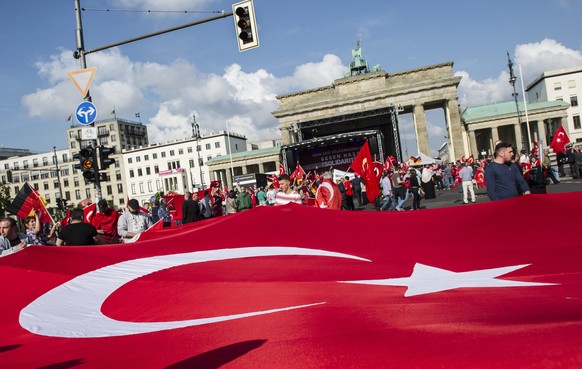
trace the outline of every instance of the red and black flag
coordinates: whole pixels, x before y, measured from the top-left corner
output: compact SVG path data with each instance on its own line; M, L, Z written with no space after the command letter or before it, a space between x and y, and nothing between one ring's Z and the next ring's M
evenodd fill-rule
M6 208L9 212L17 216L18 218L23 219L31 215L37 214L39 219L43 223L49 223L53 221L45 206L45 201L39 193L26 182L25 183L16 196L11 204Z

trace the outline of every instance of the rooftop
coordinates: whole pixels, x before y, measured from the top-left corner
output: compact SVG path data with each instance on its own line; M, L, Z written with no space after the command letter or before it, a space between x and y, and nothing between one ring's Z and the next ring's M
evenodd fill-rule
M462 115L463 119L467 122L488 118L513 114L516 112L515 101L507 101L505 102L479 106L466 108ZM528 103L527 106L528 112L533 112L540 109L557 108L567 108L571 105L562 101L557 100L555 101ZM518 102L519 110L521 112L525 112L523 102Z

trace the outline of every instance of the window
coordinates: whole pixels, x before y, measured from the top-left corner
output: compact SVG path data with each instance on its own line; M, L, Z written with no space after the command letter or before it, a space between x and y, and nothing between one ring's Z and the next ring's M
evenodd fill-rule
M4 164L4 169L7 170L9 170L9 164L7 163Z
M60 169L61 174L64 175L69 175L69 168L67 167L63 167L65 168Z
M48 165L48 159L47 157L43 157L42 160L43 164L41 165L45 166Z
M49 183L45 181L44 183L43 181L43 189L45 190L49 190Z
M80 190L75 190L75 196L76 200L80 200L81 198L81 194Z
M59 187L59 183L58 181L54 181L53 184L55 189L58 189Z
M178 151L179 156L180 155L183 155L183 150L181 147Z
M561 82L555 82L554 85L554 91L558 91L561 90Z
M34 159L33 160L33 167L35 168L39 166L38 159L36 158Z
M200 152L201 150L201 146L199 145L196 146L196 151Z
M120 181L122 177L121 172L122 171L116 171L116 178L119 182Z
M235 144L235 149L238 150L239 149L238 144Z
M215 142L215 148L220 148L220 142Z
M166 152L161 152L161 157L164 158L166 157Z
M157 157L157 153L153 153L152 156L153 159L157 159L158 155Z
M19 168L19 164L18 162L14 162L13 164L13 168L14 170L18 170Z
M578 106L577 96L571 96L570 99L570 103L572 107Z
M574 129L580 129L582 128L581 123L580 116L578 115L574 115L576 116L573 116Z
M147 184L148 188L148 192L151 192L149 193L153 192L152 181L148 181Z
M149 159L149 155L145 154L147 155L144 155L144 161L148 161Z
M65 187L69 187L69 180L65 178L63 181L64 188Z
M189 159L189 167L191 168L195 166L194 161L194 159Z
M30 181L30 177L28 173L24 173L23 175L22 173L22 181L25 182Z
M151 175L151 167L147 166L149 167L146 167L146 175Z
M188 147L187 150L188 153L192 153L193 151L192 147Z
M133 162L133 160L130 156L128 159L128 164L132 164Z
M139 156L136 157L136 162L141 162L141 157Z
M139 185L140 194L144 194L145 193L144 186L143 182L140 182Z
M210 150L211 148L211 144L209 143L208 142L205 146L206 150Z
M199 165L200 166L205 165L203 163L203 159L201 158L198 159Z
M107 185L106 187L107 191L107 195L112 195L112 187L111 185Z
M158 165L154 165L154 173L157 174L159 173L159 169Z
M170 150L169 156L170 155L172 158L175 154L175 151L174 150Z
M138 176L141 177L143 176L143 172L142 168L138 168L137 171Z
M79 187L79 181L78 177L74 177L74 187Z
M123 185L121 184L117 184L117 191L118 193L122 193L123 191ZM123 202L123 199L122 200Z
M132 184L131 187L131 191L132 195L135 195L136 193L136 189L135 184Z
M134 170L133 169L129 171L130 178L134 178L135 174L134 175Z
M29 168L28 161L29 160L24 160L23 163L23 167L24 169L28 169Z
M111 135L111 141L112 143L117 141L116 135Z

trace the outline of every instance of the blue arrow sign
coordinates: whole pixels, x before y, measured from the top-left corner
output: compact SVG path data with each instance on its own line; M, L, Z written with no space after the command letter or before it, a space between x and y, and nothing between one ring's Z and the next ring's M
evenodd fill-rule
M95 120L97 115L97 110L94 104L88 101L83 101L85 102L80 103L77 108L75 113L77 121L81 124L86 125L92 124Z

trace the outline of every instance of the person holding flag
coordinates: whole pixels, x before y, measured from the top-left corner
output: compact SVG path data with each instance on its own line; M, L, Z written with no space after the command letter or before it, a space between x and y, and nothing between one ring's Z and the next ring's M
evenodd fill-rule
M315 197L315 202L317 207L322 208L340 210L342 203L342 196L338 187L333 181L331 172L325 172L323 175L323 180L317 189Z

